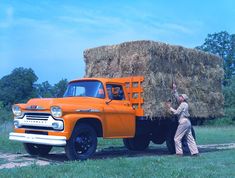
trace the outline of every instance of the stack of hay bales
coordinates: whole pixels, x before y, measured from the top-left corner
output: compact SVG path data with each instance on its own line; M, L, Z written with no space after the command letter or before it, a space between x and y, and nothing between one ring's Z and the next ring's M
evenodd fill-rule
M156 118L169 117L169 116L164 106L165 101L172 97L172 83L175 82L178 87L179 93L184 93L189 96L190 110L191 117L196 118L213 118L223 116L223 105L222 84L223 76L222 59L214 55L193 49L190 49L179 46L174 46L162 43L150 41L135 41L133 42L127 42L117 45L98 47L84 51L84 55L86 66L86 73L85 77L106 77L110 78L117 77L140 76L144 76L145 79L142 85L144 89L143 97L144 101L143 109L144 109L145 116Z

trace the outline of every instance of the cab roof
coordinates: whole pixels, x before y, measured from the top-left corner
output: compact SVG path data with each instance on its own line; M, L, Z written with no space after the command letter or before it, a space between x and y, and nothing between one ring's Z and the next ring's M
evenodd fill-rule
M121 80L117 80L120 78L82 78L80 79L76 79L69 82L70 83L79 81L88 80L93 81L91 80L101 81L103 83L113 83L111 82L118 83L125 83Z

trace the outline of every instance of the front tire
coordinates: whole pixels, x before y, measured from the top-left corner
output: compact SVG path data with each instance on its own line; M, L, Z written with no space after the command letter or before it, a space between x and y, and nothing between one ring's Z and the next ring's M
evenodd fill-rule
M65 148L66 155L69 160L85 160L89 158L95 153L97 146L97 135L93 127L90 126L86 124L80 124L76 126L75 127L72 134L70 139L68 140L66 145Z
M23 144L25 149L27 153L34 156L38 155L40 156L44 156L49 155L47 154L51 151L52 147L53 146L47 145L33 144L29 143L25 143Z
M150 140L148 136L136 136L133 138L124 138L123 141L124 144L127 149L134 151L142 151L148 148L149 144L150 144Z

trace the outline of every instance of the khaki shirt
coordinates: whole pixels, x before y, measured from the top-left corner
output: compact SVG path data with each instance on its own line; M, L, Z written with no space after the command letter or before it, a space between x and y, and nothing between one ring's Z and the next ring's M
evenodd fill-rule
M178 116L179 120L183 118L188 118L190 117L189 110L189 106L187 102L182 102L176 110L175 109L171 107L170 109L173 113L174 114ZM176 89L174 92L174 96L175 96L178 102L179 102L179 95Z

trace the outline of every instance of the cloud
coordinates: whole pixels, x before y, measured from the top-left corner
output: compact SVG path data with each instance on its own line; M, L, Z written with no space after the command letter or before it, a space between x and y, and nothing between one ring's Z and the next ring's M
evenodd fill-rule
M185 25L173 23L166 23L162 25L163 27L164 28L171 31L174 31L187 34L192 34L193 32L192 30Z
M57 19L62 22L65 23L69 23L74 25L74 28L76 25L80 25L80 27L89 26L91 26L97 28L103 28L107 30L105 31L111 30L111 28L125 26L125 24L122 17L109 15L111 16L105 16L105 15L100 13L100 12L90 10L89 13L82 10L78 10L76 14L67 14L62 16L58 16ZM95 30L97 30L96 28Z
M5 10L5 16L3 20L1 21L0 22L0 28L7 28L11 26L9 25L11 25L13 21L14 11L13 7L9 6L11 7L7 7Z

